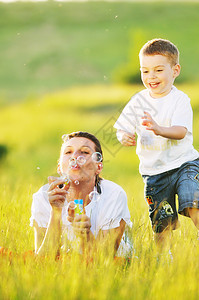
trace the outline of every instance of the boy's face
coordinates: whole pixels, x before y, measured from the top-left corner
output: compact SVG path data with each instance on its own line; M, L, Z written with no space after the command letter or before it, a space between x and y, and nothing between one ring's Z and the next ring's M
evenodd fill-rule
M166 56L158 55L142 55L140 58L140 64L141 76L144 86L148 89L151 96L151 97L155 98L159 98L167 95L171 90L173 83L175 79L180 73L180 65L178 64L174 65L176 66L171 66L169 60Z

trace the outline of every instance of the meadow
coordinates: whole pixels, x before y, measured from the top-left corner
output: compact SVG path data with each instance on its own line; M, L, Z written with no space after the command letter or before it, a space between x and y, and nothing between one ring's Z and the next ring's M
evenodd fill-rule
M148 216L147 207L143 198L143 183L138 171L138 160L135 154L135 149L129 148L121 148L114 138L114 134L110 128L118 114L118 110L132 93L136 92L141 87L135 86L96 86L76 89L72 88L65 92L48 95L42 98L26 103L22 103L3 108L0 114L0 125L10 151L6 160L1 163L1 184L0 213L1 225L0 244L12 251L12 254L0 257L1 278L0 291L0 299L65 299L168 299L198 299L198 258L199 252L197 236L197 232L190 220L180 217L181 227L173 233L172 247L173 261L170 261L166 252L162 257L158 264L156 260L156 250ZM61 134L79 129L88 130L96 134L101 140L104 150L105 159L104 164L103 177L119 183L127 192L129 207L134 225L130 233L134 241L134 248L135 252L130 265L115 264L110 257L102 256L93 263L87 264L81 261L79 257L66 257L61 261L56 262L48 259L36 260L28 254L25 259L23 253L34 249L33 229L29 227L29 223L32 195L39 187L47 181L47 176L56 174L56 168L61 142ZM198 121L199 117L197 101L197 85L189 86L183 85L185 91L191 89L192 103L194 110L194 117L195 147L199 149ZM82 101L84 97L93 99L92 104Z
M199 48L199 42L197 38L199 33L199 21L198 17L199 3L190 2L170 2L162 1L155 3L136 2L132 3L126 2L119 3L99 1L94 1L83 3L67 3L50 1L46 3L0 3L0 104L18 100L35 98L39 95L64 89L71 86L94 84L109 84L119 80L124 68L130 68L135 72L139 71L138 59L137 55L140 48L147 40L157 37L167 38L174 42L180 49L180 60L183 67L179 81L195 81L199 80L197 64Z
M181 227L173 233L171 249L173 261L166 250L157 261L157 253L148 216L148 209L143 197L143 183L138 171L138 159L133 148L124 148L116 141L115 132L112 127L122 108L131 96L143 88L141 85L116 83L111 75L114 69L125 63L128 53L124 49L129 40L130 29L137 27L149 39L155 34L176 40L179 47L184 49L181 54L183 67L182 82L177 82L177 86L190 96L194 114L194 146L199 151L199 126L197 56L199 43L193 36L197 36L198 28L198 4L146 4L144 8L140 3L122 5L118 3L74 3L64 4L60 3L38 4L17 3L7 6L0 4L0 42L1 53L0 88L1 101L0 108L0 143L8 148L8 154L0 160L0 180L1 184L0 203L0 245L8 249L6 255L0 254L0 299L111 299L194 299L198 299L199 291L199 259L199 240L197 240L197 231L189 219L180 216ZM115 181L125 189L132 218L133 226L129 233L134 242L134 253L130 264L116 263L111 257L100 255L91 263L84 262L78 255L64 256L59 262L48 258L36 259L28 251L34 249L33 229L29 225L32 195L42 185L47 182L48 175L56 175L57 160L59 156L62 134L82 129L94 133L101 141L104 152L104 164L103 177ZM65 47L61 41L66 32L70 33L70 41ZM25 59L32 62L24 71ZM87 72L79 72L80 65ZM50 36L57 37L51 40ZM57 59L53 54L57 53ZM65 63L63 58L66 54Z

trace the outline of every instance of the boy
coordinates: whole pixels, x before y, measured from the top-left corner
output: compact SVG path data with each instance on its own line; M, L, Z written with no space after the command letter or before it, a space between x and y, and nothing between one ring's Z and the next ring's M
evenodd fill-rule
M192 119L193 115L190 100L187 95L173 86L174 80L180 74L179 53L177 47L167 40L159 39L155 39L146 43L142 48L139 54L141 75L142 81L146 89L133 96L120 115L114 126L117 130L117 136L119 141L125 146L136 146L135 133L137 134L137 148L136 152L140 160L139 170L145 182L145 198L149 206L149 214L157 242L161 245L169 235L170 230L178 228L178 213L191 218L199 231L199 153L193 148L192 125ZM177 214L175 199L176 194L178 195L179 207Z

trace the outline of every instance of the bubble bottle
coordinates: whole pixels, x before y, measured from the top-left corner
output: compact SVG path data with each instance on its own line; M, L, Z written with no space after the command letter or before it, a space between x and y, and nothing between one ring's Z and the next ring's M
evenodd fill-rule
M76 199L74 200L75 208L75 215L79 215L83 214L83 199Z

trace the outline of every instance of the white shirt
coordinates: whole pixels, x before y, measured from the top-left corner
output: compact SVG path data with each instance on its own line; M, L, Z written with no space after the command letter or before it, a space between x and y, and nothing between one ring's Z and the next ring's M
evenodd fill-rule
M193 147L192 125L193 119L193 114L189 99L187 95L173 86L170 93L164 97L158 98L152 98L146 89L133 96L127 105L126 105L118 119L114 125L115 128L132 134L136 133L138 137L137 140L137 145L136 152L140 160L139 172L143 175L155 175L179 167L184 163L198 158L199 154ZM142 124L143 119L140 118L144 115L144 111L150 113L155 122L159 125L164 127L177 126L182 126L187 128L187 133L183 139L179 140L170 139L155 135L152 131L147 130Z
M100 198L96 201L92 201L85 207L86 215L90 218L91 222L91 231L96 237L100 229L101 230L106 230L119 227L122 219L126 222L127 225L131 226L132 224L130 220L130 214L127 203L127 197L125 192L120 186L113 182L108 180L103 179L100 183L101 191ZM50 184L46 184L39 189L40 190L33 195L33 200L31 210L30 226L34 226L35 220L39 227L47 228L48 224L50 218L51 206L49 202L47 192ZM67 235L69 240L74 240L74 235L72 231L71 223L67 221L68 210L67 209L67 202L62 210L62 216L63 230Z

